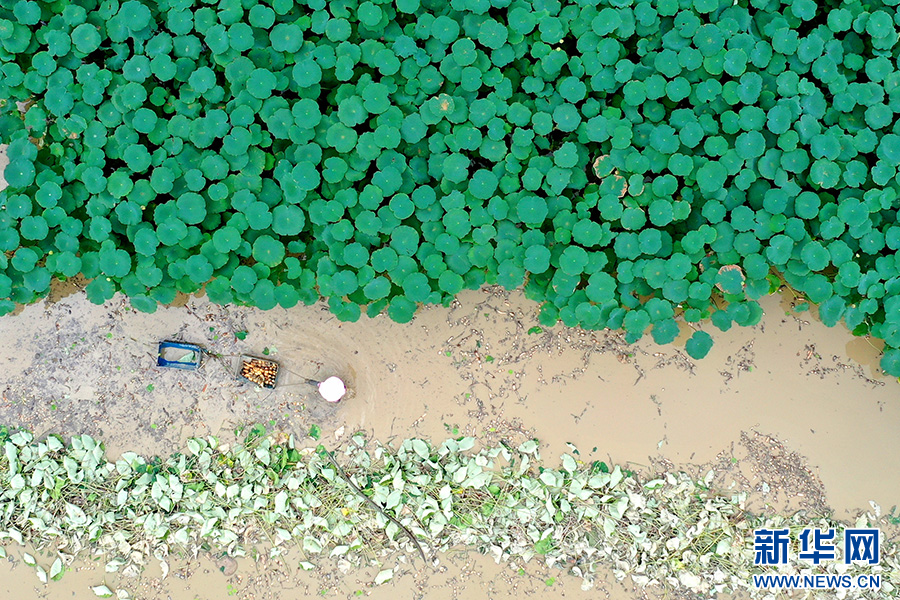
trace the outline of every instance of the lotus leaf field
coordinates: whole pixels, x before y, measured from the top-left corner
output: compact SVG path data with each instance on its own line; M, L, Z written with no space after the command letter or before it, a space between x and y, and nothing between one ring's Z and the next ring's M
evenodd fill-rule
M0 142L9 146L0 218L0 312L45 297L53 280L84 275L90 300L100 304L121 290L138 310L151 312L183 293L203 291L215 302L288 307L327 298L331 310L343 321L381 313L405 323L422 303L448 303L459 291L491 283L523 288L541 306L541 322L625 330L631 342L648 333L661 344L678 336L678 319L692 323L710 318L717 329L756 324L762 311L756 301L784 281L817 305L823 321L886 340L881 369L900 377L900 226L895 215L900 201L900 85L897 1L731 0L518 0L272 1L0 0ZM713 337L698 331L686 348L695 359L708 353Z
M361 564L401 550L423 567L411 541L387 515L404 527L431 562L435 553L459 545L471 546L499 561L539 557L549 565L569 569L591 587L596 565L614 564L616 578L632 577L639 585L664 585L705 594L744 589L755 597L769 592L752 587L750 575L764 568L754 566L753 529L761 527L788 527L795 534L805 527L834 528L840 523L798 512L792 518L755 516L744 510L744 494L723 497L708 490L712 473L698 482L681 472L645 482L631 472L597 462L586 464L567 454L556 469L542 466L537 441L528 441L515 449L505 446L473 452L474 438L447 439L438 448L421 439L406 439L395 449L354 436L342 452L330 455L324 447L295 449L294 439L277 444L271 436L252 436L228 449L213 438L191 438L186 451L163 460L126 453L116 462L107 461L102 444L86 435L74 436L68 445L54 434L39 442L25 430L10 435L4 428L0 468L9 484L0 496L0 539L43 546L54 542L59 556L46 568L30 560L40 579L57 578L84 548L105 559L107 572L136 573L152 556L162 562L166 573L169 555L195 555L203 549L243 556L251 546L264 542L273 557L293 545L306 555L300 564L308 570L329 556ZM900 559L895 542L886 541L879 566L826 563L811 568L813 573L882 574L881 598L900 598ZM784 572L808 572L809 565L793 561ZM375 583L387 582L394 572L390 567L379 572ZM876 516L862 514L855 526L875 524Z

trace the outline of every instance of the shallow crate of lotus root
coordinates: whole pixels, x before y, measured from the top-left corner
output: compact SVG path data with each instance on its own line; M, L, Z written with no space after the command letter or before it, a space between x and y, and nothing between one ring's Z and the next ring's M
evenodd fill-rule
M279 365L274 361L248 355L242 355L238 373L239 378L249 381L260 387L268 389L275 389L279 372Z

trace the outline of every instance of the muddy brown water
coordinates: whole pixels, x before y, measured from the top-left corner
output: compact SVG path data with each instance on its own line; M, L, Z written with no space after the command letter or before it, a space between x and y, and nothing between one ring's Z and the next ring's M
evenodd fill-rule
M322 305L264 312L247 308L223 308L194 297L151 315L134 312L120 296L103 306L90 305L76 285L55 295L56 302L27 306L17 315L0 318L0 422L43 433L88 433L104 440L112 459L125 450L165 455L180 449L190 435L215 435L229 441L254 422L311 445L310 428L317 424L328 447L337 448L358 430L385 442L415 436L439 441L449 436L472 435L485 445L540 438L547 463L577 447L581 458L626 464L639 471L684 470L700 475L715 467L720 488L750 490L754 510L807 508L847 519L876 502L887 509L898 503L900 455L898 384L878 373L879 344L821 324L810 313L796 313L786 298L765 299L766 315L758 327L713 333L716 343L708 358L695 362L682 351L688 330L673 344L660 347L647 340L629 346L617 332L585 332L560 326L537 331L537 309L520 295L493 288L464 293L451 308L426 308L410 324L400 325L381 317L342 324ZM92 598L90 587L106 581L111 588L127 589L132 597L161 599L345 597L402 598L507 598L529 596L631 599L645 593L609 580L584 593L579 579L536 563L495 565L491 559L463 551L442 556L438 571L400 562L393 583L374 588L370 585L378 568L351 571L332 561L322 561L315 572L300 571L296 554L259 563L240 558L235 574L226 577L209 556L174 563L165 580L153 566L136 581L103 572L103 561L80 560L60 581L44 586L20 560L21 550L8 547L12 559L0 561L0 598ZM197 343L212 353L195 372L156 368L157 343L161 338ZM234 377L242 353L278 360L282 369L277 390L262 390ZM342 376L352 391L339 405L321 401L310 382L331 375Z

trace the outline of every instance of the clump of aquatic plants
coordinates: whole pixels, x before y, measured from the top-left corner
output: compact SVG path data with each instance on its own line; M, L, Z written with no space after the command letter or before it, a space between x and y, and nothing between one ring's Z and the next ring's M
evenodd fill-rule
M0 142L8 144L7 188L0 196L0 312L45 296L53 279L85 275L89 299L100 304L122 290L142 312L202 287L214 302L290 307L324 298L343 321L380 313L407 322L421 303L447 303L460 291L490 283L523 288L541 307L541 323L624 329L632 342L648 333L660 344L676 339L679 320L725 328L759 322L759 300L783 279L817 306L823 322L885 339L884 372L900 376L900 225L895 217L900 199L900 85L897 0L750 0L519 0L271 1L0 0ZM698 331L686 348L693 358L707 355L713 338Z
M67 442L55 434L38 441L26 430L11 434L0 429L0 540L41 547L52 544L59 556L46 568L28 555L41 580L60 578L79 552L105 558L107 571L135 574L153 557L162 562L165 575L169 555L194 555L209 550L243 557L251 546L264 541L272 557L293 546L302 549L305 570L329 556L359 564L404 551L417 564L434 562L437 553L463 544L500 560L539 558L550 566L566 567L590 588L597 565L611 566L619 579L629 576L640 585L664 585L709 594L745 589L755 596L766 593L752 587L751 574L765 572L754 564L754 528L788 527L795 534L807 527L842 529L840 523L801 512L790 517L753 515L744 510L745 495L721 496L710 490L712 471L700 482L684 474L668 473L647 481L620 467L599 462L583 463L575 455L565 455L554 469L542 464L537 441L474 451L474 438L447 439L437 447L422 439L406 439L395 448L367 441L357 433L341 452L331 454L323 447L303 449L254 432L242 443L227 448L214 437L189 439L186 452L148 459L128 451L113 463L106 458L103 444L84 434ZM885 540L877 566L832 562L813 566L793 558L779 573L792 573L811 568L813 573L882 574L881 598L900 598L900 564L895 543ZM878 526L875 515L860 515L855 527ZM380 571L375 583L388 581L394 572L389 568Z

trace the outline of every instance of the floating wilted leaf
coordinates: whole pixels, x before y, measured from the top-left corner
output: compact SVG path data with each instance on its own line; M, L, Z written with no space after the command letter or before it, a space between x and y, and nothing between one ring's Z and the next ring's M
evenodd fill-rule
M374 582L376 585L380 585L392 579L393 577L393 569L387 569L379 572L376 576Z
M553 548L553 544L552 540L548 538L544 538L539 541L534 545L534 549L535 553L543 555L548 554Z
M532 454L538 447L538 442L535 440L528 440L520 445L518 448L519 451L526 454Z
M314 538L310 536L306 536L303 540L303 549L308 552L313 553L320 553L322 550L322 546L320 542Z
M428 446L423 440L419 439L413 439L411 443L414 452L421 458L426 459L429 457L429 451Z
M102 598L112 597L114 595L112 591L105 585L101 585L99 586L95 586L91 588L95 595Z
M57 558L51 566L49 573L50 578L54 580L58 580L63 576L64 572L63 564L61 559Z

